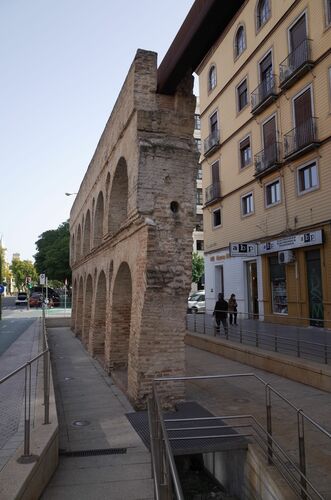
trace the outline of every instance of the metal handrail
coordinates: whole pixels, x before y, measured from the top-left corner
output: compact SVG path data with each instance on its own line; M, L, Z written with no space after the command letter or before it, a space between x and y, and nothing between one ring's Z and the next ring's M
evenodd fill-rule
M269 458L268 450L270 446L269 442L272 442L272 461L287 482L291 485L286 475L282 471L275 461L274 457L277 453L274 448L275 446L291 465L295 471L300 477L300 483L291 470L287 468L287 472L292 478L298 487L302 490L301 479L304 479L317 496L322 499L323 498L312 484L302 473L290 456L264 428L253 415L247 414L243 415L233 415L205 417L196 417L180 419L165 419L164 423L183 422L194 422L218 420L235 420L252 419L254 423L265 436L263 443L263 446L257 438L256 442ZM230 434L226 434L202 435L186 437L170 437L169 440L172 441L208 439L214 439L234 437L253 437L252 433L240 433ZM166 429L168 433L180 431L205 430L216 429L229 429L229 425L218 425L212 426L208 425L208 427L204 426L170 428ZM231 428L240 428L252 428L258 435L258 431L249 423L247 424L231 424ZM305 488L304 492L310 497L308 492ZM264 451L265 443L267 447L267 451ZM279 464L284 467L283 463Z
M296 127L292 129L284 135L284 157L290 156L292 154L300 150L317 141L317 117L310 117L303 123Z
M287 454L274 439L272 435L271 395L273 393L296 412L297 416L298 443L299 459L299 467L295 466L300 475L300 490L302 498L312 498L308 493L307 486L310 486L317 495L322 499L323 498L311 483L306 476L306 463L304 429L304 421L307 420L314 426L316 430L320 432L329 439L331 439L331 433L304 412L294 404L286 397L259 376L254 373L234 373L236 374L216 375L180 376L176 376L158 377L153 380L153 395L157 396L156 384L164 382L189 381L203 380L224 379L245 377L251 377L255 379L263 385L265 389L267 422L267 429L264 429L256 420L253 416L254 420L266 435L268 463L275 463L274 456L275 451L273 444L287 456ZM221 419L232 418L240 418L240 416L221 416L217 417L202 417L194 419L177 419L178 421L193 420L203 420L217 418ZM203 436L206 437L213 438L213 436ZM287 469L285 464L281 464ZM171 419L172 422L176 421Z
M281 147L281 142L275 142L262 150L256 154L255 153L254 159L255 169L257 174L258 174L267 170L271 167L280 163L281 161L281 153L280 155Z
M277 88L277 79L275 74L271 74L264 78L261 82L251 93L251 105L253 111L257 108L271 96L276 94Z
M161 405L154 385L152 391L153 399L148 399L148 414L150 434L153 478L156 500L162 500L166 498L172 498L172 485L177 500L184 500L184 496L182 490L173 454L170 444L162 413Z
M281 85L294 75L297 70L310 60L310 44L311 40L307 38L301 42L298 47L297 47L281 62L279 66L280 72L280 85Z
M238 341L242 344L246 344L255 343L256 347L261 347L276 352L281 352L285 349L290 349L299 358L310 358L328 365L331 358L331 336L329 343L327 336L328 332L324 329L320 330L324 338L320 342L316 341L302 339L300 335L300 331L293 332L293 337L277 332L278 328L285 329L287 325L278 323L255 321L256 329L249 328L254 324L245 327L245 321L249 321L253 319L253 314L242 313L237 312L237 326L232 327L226 320L225 336L226 340ZM211 323L212 317L206 314L202 314L198 315L194 314L190 325L189 316L187 318L187 330L207 334L211 334L215 336L221 328ZM292 319L297 319L301 321L313 320L331 324L330 320L319 320L311 318L299 318L289 317ZM264 327L269 328L273 327L276 331L273 333L265 331ZM302 326L294 325L289 326L294 329L303 328ZM226 314L234 314L232 311L218 311ZM266 318L269 317L275 319L275 316L261 315ZM202 321L197 320L202 317ZM210 320L210 325L207 324Z
M206 204L216 200L220 198L221 196L221 186L220 181L219 181L212 184L205 188L205 202Z
M33 363L43 357L44 377L44 424L50 424L49 415L49 405L50 383L50 356L45 323L45 311L43 307L42 325L43 345L43 351L7 375L0 379L0 385L4 383L18 373L24 370L25 377L24 378L24 452L22 457L26 458L31 456L30 445L31 403L31 394L32 390L31 385L31 367Z
M204 154L206 154L210 151L215 147L219 145L220 141L220 133L219 129L217 129L211 133L204 141Z

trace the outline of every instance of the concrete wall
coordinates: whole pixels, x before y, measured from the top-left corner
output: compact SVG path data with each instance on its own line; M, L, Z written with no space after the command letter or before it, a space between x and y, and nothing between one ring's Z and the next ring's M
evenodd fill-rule
M297 497L274 466L268 465L265 458L262 454L257 445L249 444L247 450L225 451L206 454L203 455L205 468L224 486L228 494L233 495L242 500L293 500Z

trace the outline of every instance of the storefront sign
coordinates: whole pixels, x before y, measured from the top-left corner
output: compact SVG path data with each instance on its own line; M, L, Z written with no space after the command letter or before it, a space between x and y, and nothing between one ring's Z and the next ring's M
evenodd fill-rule
M230 243L229 245L230 253L231 257L253 257L257 255L257 244L255 243Z
M308 246L315 245L323 243L323 233L321 229L317 231L309 232L297 235L293 235L282 238L276 240L272 240L258 245L258 255L275 252L283 250L288 250Z

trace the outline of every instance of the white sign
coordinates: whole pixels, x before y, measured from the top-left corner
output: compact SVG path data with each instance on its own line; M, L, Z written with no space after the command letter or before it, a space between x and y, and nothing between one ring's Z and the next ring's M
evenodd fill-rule
M256 256L257 254L257 244L255 243L230 243L229 246L230 251L230 255L233 257L237 257L238 256L243 257L250 256L248 257Z
M46 283L46 275L44 274L40 274L39 277L39 281L40 285L45 285Z
M270 241L258 245L258 251L259 255L274 252L285 250L289 250L306 246L321 244L323 243L323 234L321 229L317 231L309 232L297 235L293 235Z

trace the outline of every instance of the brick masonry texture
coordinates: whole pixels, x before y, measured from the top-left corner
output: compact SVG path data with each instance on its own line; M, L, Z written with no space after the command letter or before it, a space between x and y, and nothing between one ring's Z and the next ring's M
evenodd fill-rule
M130 399L137 408L144 407L155 376L184 374L185 359L184 353L185 315L191 279L192 230L195 224L195 186L197 170L197 156L193 139L195 100L192 91L193 83L191 74L181 82L174 96L159 95L157 91L156 53L138 50L118 98L81 185L70 215L71 251L71 263L73 274L73 297L72 328L92 355L98 356L107 372L122 379ZM183 398L183 387L167 384L164 397L172 402Z

